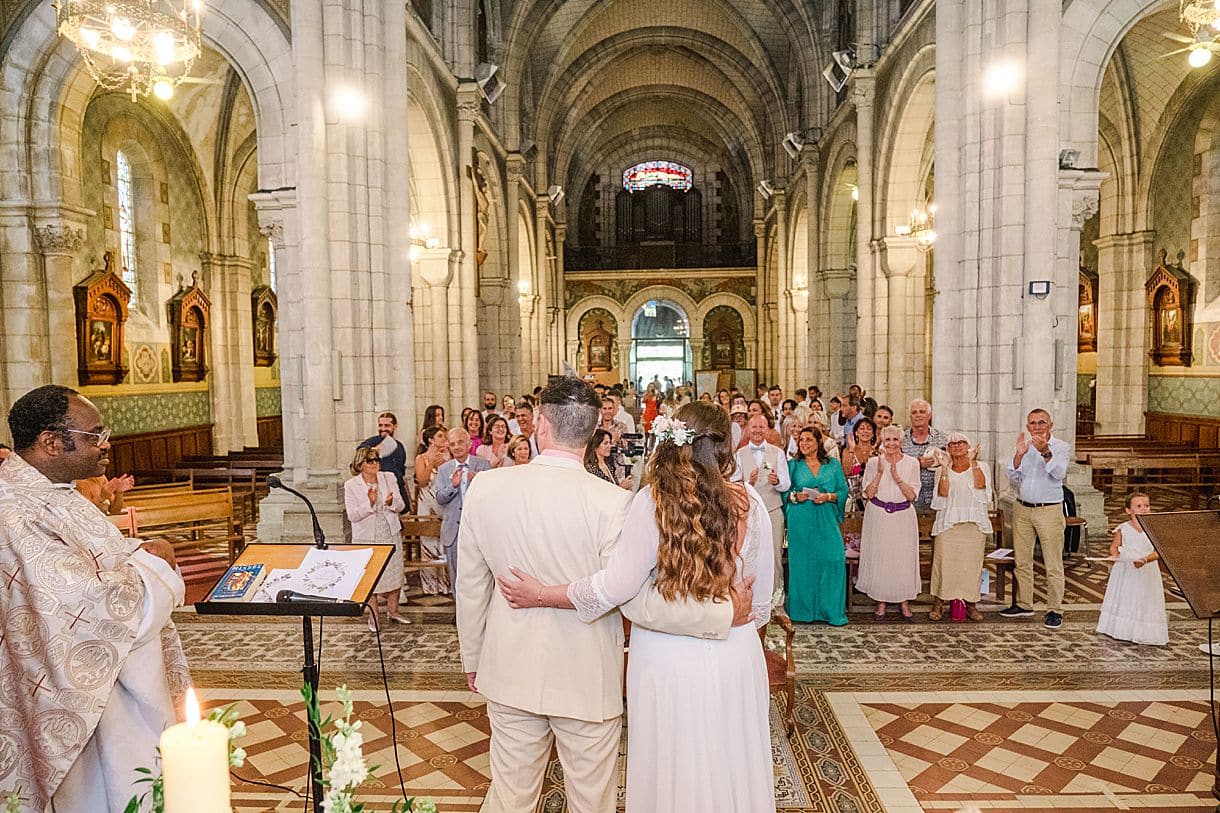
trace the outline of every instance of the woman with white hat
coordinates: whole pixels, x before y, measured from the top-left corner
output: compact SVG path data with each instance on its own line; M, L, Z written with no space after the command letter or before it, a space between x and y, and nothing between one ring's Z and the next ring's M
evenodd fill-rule
M978 463L978 447L971 448L968 437L959 431L948 434L947 451L937 454L940 466L931 506L937 513L932 530L934 545L930 590L934 600L929 616L931 621L939 621L943 616L945 603L959 600L965 603L966 617L973 621L982 621L982 616L976 605L980 596L980 585L986 536L992 529L988 512L992 501L990 483L986 468Z

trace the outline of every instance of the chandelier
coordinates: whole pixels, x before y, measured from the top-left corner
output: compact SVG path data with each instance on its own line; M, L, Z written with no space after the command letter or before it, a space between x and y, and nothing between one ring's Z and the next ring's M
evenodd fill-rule
M928 202L926 209L920 208L912 210L908 224L900 226L895 230L899 236L910 237L915 240L917 250L926 251L932 248L938 236L934 226L936 207L936 203Z
M1190 30L1192 35L1197 37L1199 29L1205 27L1220 28L1220 0L1179 0L1179 18Z
M201 33L200 16L203 0L55 0L57 31L76 46L90 75L102 88L127 92L134 102L141 96L152 94L161 99L170 98L176 85L186 79L194 61L201 54Z

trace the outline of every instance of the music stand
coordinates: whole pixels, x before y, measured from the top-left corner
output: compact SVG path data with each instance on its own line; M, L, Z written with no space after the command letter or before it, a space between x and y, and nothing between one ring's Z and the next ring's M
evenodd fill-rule
M327 549L341 551L372 549L373 554L357 587L350 600L337 602L318 601L268 602L232 602L203 600L195 603L195 610L202 615L256 615L290 617L301 616L304 652L303 678L312 690L314 699L318 697L320 669L314 655L312 617L357 617L361 615L394 550L393 545L357 544L353 545L329 545ZM233 564L262 564L268 571L279 568L297 568L309 550L316 549L314 544L279 544L253 543L246 546ZM310 722L308 729L310 764L309 771L312 790L314 813L322 813L323 789L321 763L321 732ZM216 589L214 585L208 596Z
M1138 515L1137 519L1152 543L1159 557L1181 589L1189 606L1198 619L1209 621L1209 645L1212 619L1220 618L1220 580L1214 575L1220 571L1220 550L1214 541L1220 537L1220 515L1213 511L1187 511ZM1220 801L1220 759L1214 769L1213 796ZM1220 718L1213 693L1210 699L1213 724L1220 730Z

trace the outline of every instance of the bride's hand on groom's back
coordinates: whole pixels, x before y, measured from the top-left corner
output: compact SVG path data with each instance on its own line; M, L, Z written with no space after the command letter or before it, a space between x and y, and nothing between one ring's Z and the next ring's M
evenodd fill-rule
M751 574L741 582L733 586L731 593L731 599L733 604L734 614L732 623L733 627L745 625L753 621L755 617L752 611L753 585L755 581L755 575Z

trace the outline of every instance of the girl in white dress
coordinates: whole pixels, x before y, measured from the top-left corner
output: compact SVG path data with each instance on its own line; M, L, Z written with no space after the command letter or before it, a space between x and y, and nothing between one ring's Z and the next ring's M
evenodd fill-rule
M1128 495L1126 513L1132 518L1119 526L1114 532L1110 553L1116 560L1112 567L1101 609L1097 631L1115 638L1141 644L1168 645L1168 625L1161 574L1156 562L1159 557L1148 537L1138 525L1137 516L1151 513L1150 498L1144 493L1134 492Z
M760 497L751 487L728 482L734 468L728 415L713 403L694 402L679 408L673 420L660 416L652 427L659 440L650 462L651 485L642 488L631 503L617 547L603 571L569 585L547 586L513 568L519 581L500 579L501 589L513 608L545 604L577 609L581 620L592 621L635 596L652 574L658 591L668 600L729 600L730 587L753 575L754 624L733 628L725 641L670 635L636 626L632 628L627 671L628 742L626 800L627 813L718 811L729 813L774 813L774 778L769 721L768 678L758 630L770 620L773 571L770 519Z

